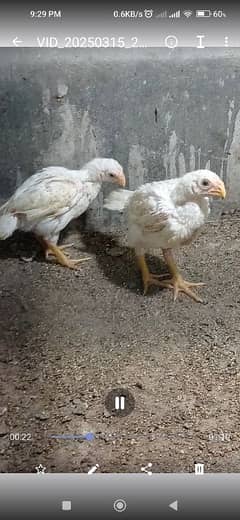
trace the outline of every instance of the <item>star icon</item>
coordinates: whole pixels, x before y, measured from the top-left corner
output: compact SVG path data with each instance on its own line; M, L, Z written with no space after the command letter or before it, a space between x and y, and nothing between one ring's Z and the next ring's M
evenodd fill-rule
M39 464L39 465L35 467L35 468L37 472L37 474L45 474L46 468L47 467L45 467L41 464Z

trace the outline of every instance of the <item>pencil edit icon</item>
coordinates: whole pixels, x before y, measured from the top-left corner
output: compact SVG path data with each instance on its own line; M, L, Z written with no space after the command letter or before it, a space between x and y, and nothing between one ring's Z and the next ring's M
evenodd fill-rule
M97 464L93 466L88 472L89 476L90 475L94 473L98 470L99 466L99 464Z

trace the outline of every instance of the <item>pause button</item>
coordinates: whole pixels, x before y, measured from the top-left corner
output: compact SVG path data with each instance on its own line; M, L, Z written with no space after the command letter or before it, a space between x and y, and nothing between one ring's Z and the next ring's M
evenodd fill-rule
M105 406L110 414L116 416L122 417L130 414L133 410L135 406L135 401L133 396L127 389L121 388L116 388L107 394L105 401Z
M115 410L119 411L120 409L121 411L125 409L126 405L126 397L122 395L117 395L115 398Z

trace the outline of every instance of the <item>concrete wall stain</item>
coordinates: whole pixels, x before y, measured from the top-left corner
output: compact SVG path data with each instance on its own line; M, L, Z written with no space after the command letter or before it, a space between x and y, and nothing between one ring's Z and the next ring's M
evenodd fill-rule
M5 201L25 178L46 165L61 165L71 168L80 168L85 162L98 155L116 158L125 168L129 189L134 189L143 182L181 176L187 171L202 168L210 168L219 173L226 183L229 191L226 205L240 207L240 70L239 61L240 53L237 49L229 56L225 50L212 50L200 55L196 49L175 49L170 58L166 49L125 51L89 51L67 50L0 49L0 113L1 123L0 146L0 199ZM87 225L96 229L109 229L120 220L118 216L102 210L103 193L87 212Z

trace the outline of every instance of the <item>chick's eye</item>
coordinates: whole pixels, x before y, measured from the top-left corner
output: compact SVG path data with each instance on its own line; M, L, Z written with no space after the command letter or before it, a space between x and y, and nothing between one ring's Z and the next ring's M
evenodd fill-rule
M111 176L109 177L114 177L114 174L112 173L108 174Z
M206 187L209 186L209 181L206 179L202 181L202 185Z

